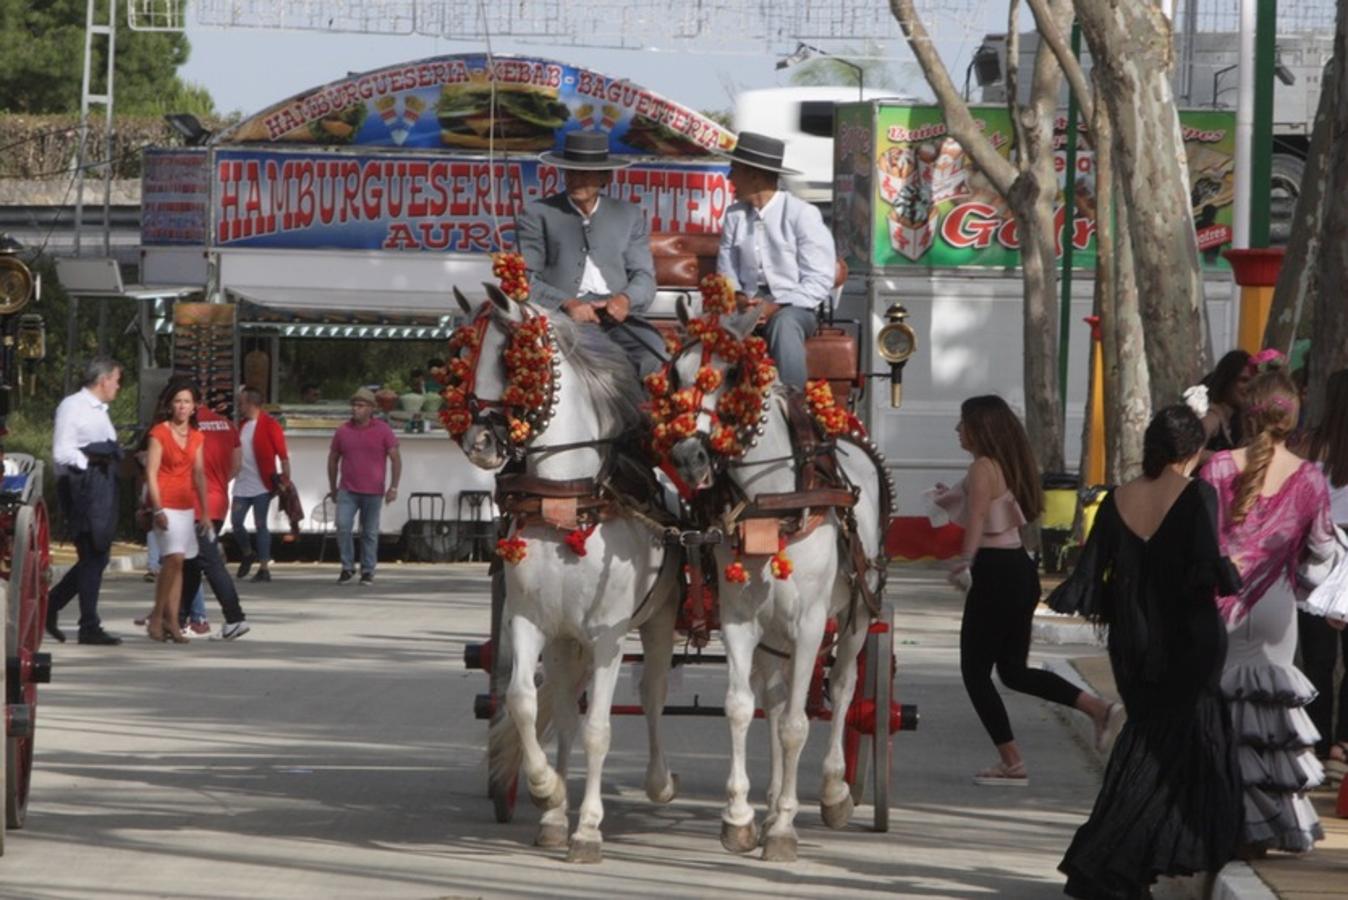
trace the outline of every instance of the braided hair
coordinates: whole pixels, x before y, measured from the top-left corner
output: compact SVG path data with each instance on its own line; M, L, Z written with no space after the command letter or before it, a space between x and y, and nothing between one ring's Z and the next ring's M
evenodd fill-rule
M1298 393L1292 380L1283 368L1274 368L1256 375L1248 384L1244 412L1244 433L1251 438L1246 446L1247 462L1246 469L1237 476L1234 486L1235 499L1230 519L1237 524L1242 523L1255 503L1262 489L1267 471L1277 445L1284 442L1297 426L1299 408Z

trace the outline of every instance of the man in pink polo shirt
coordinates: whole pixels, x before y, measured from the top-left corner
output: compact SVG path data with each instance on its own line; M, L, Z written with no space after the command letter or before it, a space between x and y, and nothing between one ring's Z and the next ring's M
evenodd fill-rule
M332 440L328 461L329 496L336 496L337 532L342 569L337 583L349 582L354 574L353 526L356 514L360 513L362 540L361 585L372 584L377 559L380 513L383 504L395 501L401 473L401 461L397 437L387 423L373 418L375 399L370 389L360 388L351 398L352 418L339 427ZM391 484L385 489L386 460L391 466Z

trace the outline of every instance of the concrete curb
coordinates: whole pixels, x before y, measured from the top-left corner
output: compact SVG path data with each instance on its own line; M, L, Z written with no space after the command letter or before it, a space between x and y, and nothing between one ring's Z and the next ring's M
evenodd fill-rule
M1277 900L1277 896L1246 862L1231 861L1218 873L1210 896L1204 893L1204 876L1162 879L1152 893L1157 897L1210 898L1214 900ZM1102 770L1108 759L1108 752L1100 753L1094 747L1094 729L1088 717L1064 711L1061 718L1088 753L1098 762ZM1085 680L1075 666L1065 660L1049 660L1042 663L1042 668L1055 673L1083 689L1099 695L1098 691ZM1056 626L1048 620L1044 624L1046 631ZM1036 630L1040 626L1039 615L1036 615ZM1043 643L1064 643L1068 642L1047 640Z
M129 573L145 569L148 564L148 554L144 552L139 552L126 555L115 556L111 558L105 572ZM52 584L58 582L73 566L68 564L60 564L50 566Z

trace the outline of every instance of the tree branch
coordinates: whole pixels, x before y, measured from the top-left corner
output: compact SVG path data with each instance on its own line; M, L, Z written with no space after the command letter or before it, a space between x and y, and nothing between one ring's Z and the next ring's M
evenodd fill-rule
M889 0L891 12L900 25L915 56L944 113L948 132L958 142L999 193L1006 197L1018 175L1015 166L1000 154L978 126L950 77L914 7L913 0Z
M1008 12L1008 22L1006 52L1006 99L1009 117L1012 124L1017 167L1023 174L1029 167L1026 150L1029 146L1022 119L1019 101L1019 64L1020 42L1018 27L1019 0L1010 0Z
M1093 95L1079 61L1072 53L1047 5L1047 0L1026 0L1034 15L1039 33L1052 51L1064 73L1081 110L1084 121L1089 122L1095 120Z

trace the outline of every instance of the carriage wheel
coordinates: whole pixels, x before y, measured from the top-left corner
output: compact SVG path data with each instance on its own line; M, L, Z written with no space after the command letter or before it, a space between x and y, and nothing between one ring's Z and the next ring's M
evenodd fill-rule
M876 718L872 740L874 831L887 832L889 828L889 793L892 757L892 738L889 732L890 709L893 693L894 661L893 650L893 613L889 605L885 603L880 621L884 629L868 635L866 648L868 658L867 679L875 704Z
M488 674L491 695L495 702L491 720L492 728L507 715L505 707L505 698L513 665L513 660L508 640L504 640L504 572L499 570L493 573L491 586L492 594L490 637L493 651L491 670ZM507 782L498 784L488 777L487 795L493 804L495 818L498 823L507 823L512 820L517 795L518 773L512 773ZM489 759L488 766L489 773L493 768L493 760Z
M23 657L32 660L40 648L47 606L49 551L46 510L44 505L21 506L15 515L5 640L6 661ZM29 721L26 733L21 736L6 736L5 813L8 828L23 828L30 785L37 706L37 683L21 676L16 678L12 669L6 687L6 704L26 709Z

